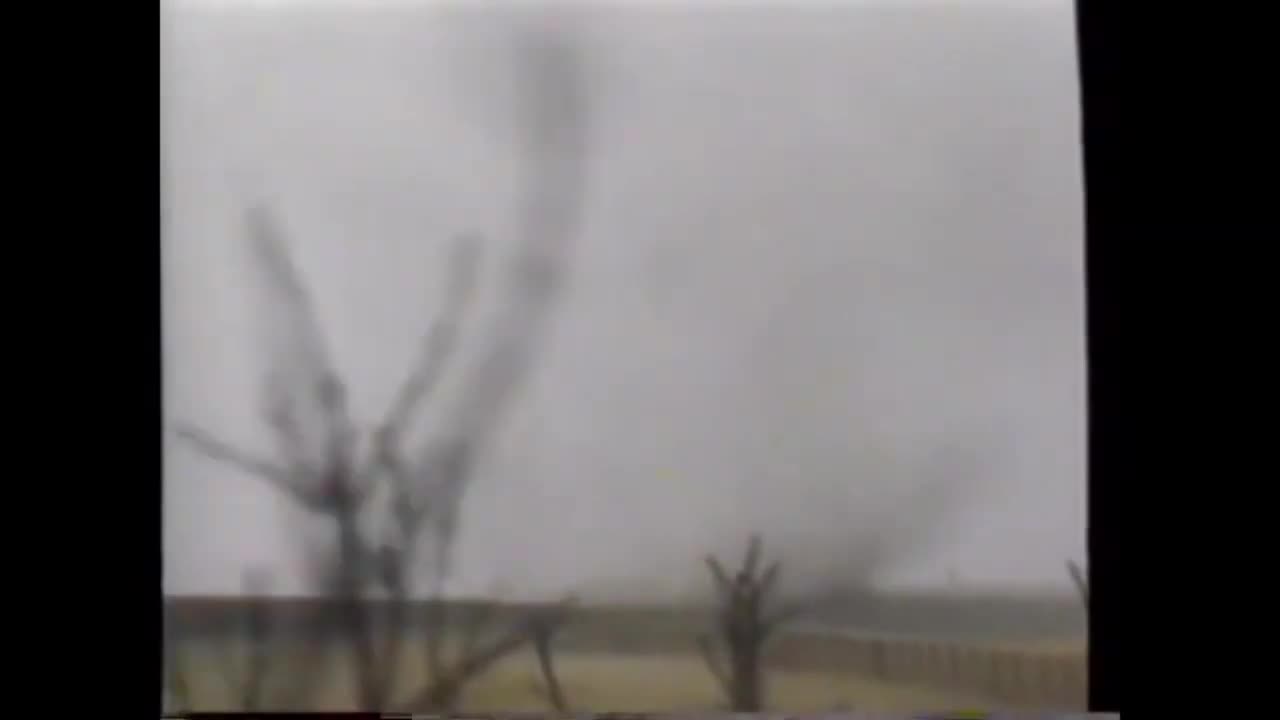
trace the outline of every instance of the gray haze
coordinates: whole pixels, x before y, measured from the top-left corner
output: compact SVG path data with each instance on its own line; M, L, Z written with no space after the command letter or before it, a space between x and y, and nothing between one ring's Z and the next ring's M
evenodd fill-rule
M1082 205L1074 23L1068 2L1028 8L935 5L806 9L599 9L562 15L586 50L592 120L585 215L564 303L553 319L548 343L464 503L455 592L546 596L573 590L591 598L678 599L706 593L702 552L738 550L753 529L787 560L792 587L815 590L868 580L881 585L1044 587L1071 592L1063 560L1084 557L1085 491ZM240 217L249 202L272 202L309 282L357 416L373 420L385 410L432 315L448 240L459 231L478 231L497 254L514 234L523 186L512 36L528 16L432 9L219 11L186 7L167 11L162 51L166 416L198 423L235 444L268 454L258 398L262 313ZM170 593L235 593L245 567L272 568L285 591L298 589L296 519L269 487L165 439L165 588Z

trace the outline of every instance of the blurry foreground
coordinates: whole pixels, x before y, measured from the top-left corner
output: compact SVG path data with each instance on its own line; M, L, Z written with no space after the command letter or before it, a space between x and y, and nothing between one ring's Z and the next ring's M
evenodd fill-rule
M883 609L861 608L886 628L924 619L933 636L844 631L834 622L801 621L778 636L765 653L767 709L801 712L860 710L891 712L994 709L1084 711L1087 697L1083 617L1070 606L1073 599L909 598L882 599ZM579 608L554 643L555 668L570 711L709 711L725 709L723 694L697 651L694 637L712 624L711 613L691 609ZM240 710L249 652L241 628L249 603L238 599L169 599L168 610L175 646L169 670L193 710ZM337 642L319 652L325 661L316 663L317 639L300 637L296 630L270 642L270 668L261 699L263 709L356 709L355 689L343 645ZM468 684L456 708L462 711L551 711L537 657L532 648L522 648L498 661ZM406 690L427 673L426 644L409 642L395 684ZM277 599L271 610L280 623L297 628L307 614L309 602ZM473 621L480 606L457 603L450 611L459 627ZM502 616L516 617L528 608L490 608L489 624L500 628ZM310 673L306 705L297 705L299 671ZM938 626L950 622L963 630L948 633ZM987 618L986 626L974 621L975 612Z

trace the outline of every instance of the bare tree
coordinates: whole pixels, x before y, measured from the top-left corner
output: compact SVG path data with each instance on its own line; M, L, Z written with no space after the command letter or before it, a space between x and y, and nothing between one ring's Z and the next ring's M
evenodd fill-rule
M580 64L574 43L560 33L530 33L519 57L528 135L524 140L531 171L523 228L505 279L498 318L488 335L476 337L476 361L467 368L453 368L480 265L479 240L465 235L455 243L439 313L427 333L419 358L385 416L374 427L362 432L348 410L347 387L332 364L314 305L291 258L277 220L265 205L251 208L245 218L253 249L273 295L269 311L280 312L280 327L271 336L274 366L267 379L263 412L276 444L277 459L269 460L252 456L191 425L178 427L178 436L210 458L235 466L265 481L336 531L333 546L314 550L307 568L313 590L329 599L325 627L332 628L350 651L362 710L452 710L469 681L518 648L533 641L541 657L549 651L551 634L565 621L568 602L530 613L487 641L479 641L478 624L465 636L455 657L445 658L443 636L452 626L440 594L450 567L460 505L478 458L498 428L505 409L534 362L563 277L580 210L584 156L585 111ZM393 685L412 611L412 589L425 583L431 600L421 620L429 677L414 691L401 695ZM439 424L446 429L416 449L406 448L408 428L450 370L460 375L461 403ZM371 539L359 520L371 508L385 513L385 535ZM430 574L419 579L419 550L424 543L431 552ZM546 671L557 705L565 701L551 670ZM380 486L390 499L383 507L369 501Z
M711 635L700 636L698 642L704 661L721 686L727 698L730 710L737 712L761 712L764 704L764 683L762 661L764 646L775 630L798 613L798 609L792 605L770 610L777 586L781 563L776 560L761 568L761 538L754 534L750 539L742 567L731 576L714 556L708 555L705 559L717 591L719 644L728 652L728 668L722 663Z

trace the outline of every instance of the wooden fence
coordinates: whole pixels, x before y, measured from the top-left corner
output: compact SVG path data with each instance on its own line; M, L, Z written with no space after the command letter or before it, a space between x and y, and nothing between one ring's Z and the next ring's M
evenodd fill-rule
M972 641L942 641L917 638L795 631L779 638L768 656L777 666L801 669L844 668L892 682L918 684L961 691L1008 702L1013 706L1029 706L1067 710L1081 710L1087 705L1087 656L1083 650L1061 650L994 646Z

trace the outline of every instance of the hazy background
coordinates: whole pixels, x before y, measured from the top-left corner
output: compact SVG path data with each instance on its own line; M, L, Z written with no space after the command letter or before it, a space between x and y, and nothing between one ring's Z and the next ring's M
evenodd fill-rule
M586 212L569 290L540 361L465 502L453 591L524 597L577 592L590 599L676 600L708 592L701 553L738 550L753 529L786 560L791 587L815 590L867 581L883 586L1071 590L1062 562L1085 555L1085 493L1082 203L1074 19L1066 2L984 3L611 7L558 13L586 48L591 123ZM162 40L165 412L267 454L259 410L258 314L240 213L250 201L273 202L312 288L358 417L382 414L431 317L445 244L457 230L481 231L497 253L512 234L522 188L515 127L512 37L529 13L398 4L380 9L309 8L167 5ZM283 592L299 590L293 511L258 480L213 463L166 438L164 519L165 591L178 594L236 592L245 566L272 568Z

